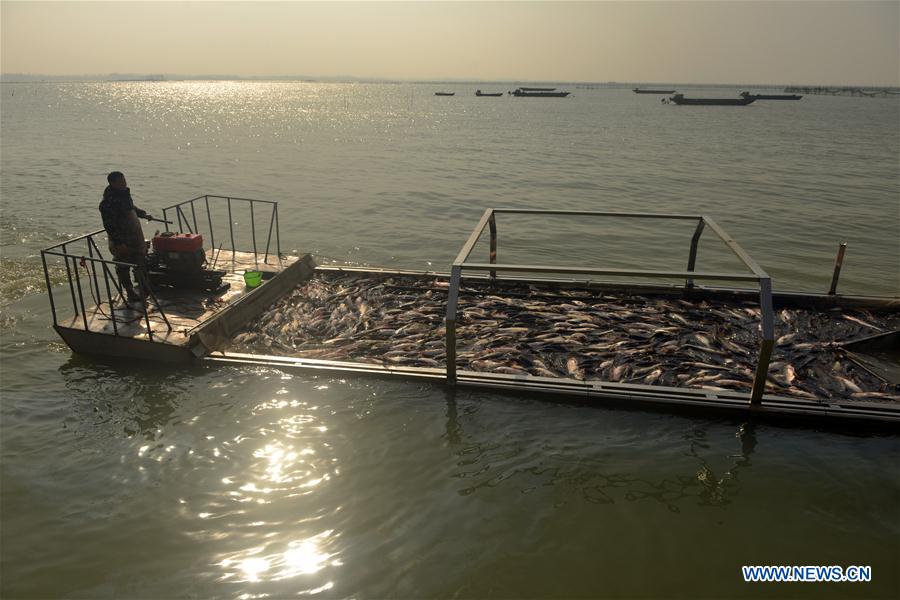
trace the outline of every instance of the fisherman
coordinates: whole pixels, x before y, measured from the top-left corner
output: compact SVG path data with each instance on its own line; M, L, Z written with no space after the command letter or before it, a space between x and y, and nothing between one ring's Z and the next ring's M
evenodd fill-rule
M130 276L130 267L123 265L116 265L116 271L121 287L128 303L144 301L149 290L149 284L146 279L146 260L147 248L139 218L144 218L150 221L153 217L143 210L134 206L124 174L118 171L113 171L106 177L109 185L105 188L99 208L104 226L108 237L109 248L114 260L133 264L139 292L136 292Z

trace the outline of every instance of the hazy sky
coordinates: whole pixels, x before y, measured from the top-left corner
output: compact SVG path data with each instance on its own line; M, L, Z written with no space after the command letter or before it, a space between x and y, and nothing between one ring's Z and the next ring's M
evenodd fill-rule
M900 1L793 2L679 2L375 2L24 2L1 0L0 70L5 73L35 73L55 75L122 73L349 76L408 79L470 78L587 81L661 81L727 83L810 83L900 86Z

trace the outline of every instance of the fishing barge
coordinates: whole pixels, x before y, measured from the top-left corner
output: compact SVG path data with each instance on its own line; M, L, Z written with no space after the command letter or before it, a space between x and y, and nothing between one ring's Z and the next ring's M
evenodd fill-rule
M72 350L83 354L187 364L209 353L211 348L222 347L234 333L292 287L310 277L316 266L311 256L295 257L281 254L277 202L207 195L163 209L164 220L169 221L169 215L177 220L179 232L194 233L205 229L210 247L202 249L208 268L192 272L194 282L202 285L178 285L186 277L150 270L146 276L152 283L145 303L124 303L124 293L115 274L116 267L140 268L136 264L117 261L104 257L107 246L105 230L98 230L43 249L41 254L54 328ZM236 248L235 214L248 214L251 225L249 248L245 252ZM51 285L50 268L55 263L63 262L68 286L55 291ZM266 244L263 250L257 246L256 216L269 216ZM254 288L246 287L244 275L249 272L259 273L265 284ZM214 213L229 225L227 232L219 231L222 242L216 247ZM215 273L218 280L215 289L208 289L204 275ZM73 313L60 316L61 305L71 299ZM197 219L197 205L201 203L201 220L205 209L207 220L205 228ZM226 232L229 250L221 236ZM151 253L148 264L156 262Z
M178 230L209 233L209 254L214 257L216 229L209 205L213 201L250 203L252 222L254 204L270 206L266 249L259 251L253 225L253 248L238 249L229 214L228 250L221 249L232 288L223 293L194 294L185 302L185 290L159 290L142 315L109 318L113 294L91 306L84 301L80 270L98 291L100 275L109 287L114 263L101 258L98 232L44 250L41 257L65 260L75 317L58 319L53 289L49 290L56 329L74 352L188 363L239 364L327 373L338 372L430 380L454 387L474 387L633 407L662 406L678 411L690 410L895 427L900 423L900 399L889 369L878 369L897 357L900 299L836 295L839 260L830 294L775 294L768 274L710 217L695 215L487 209L447 273L315 265L311 256L289 257L280 252L276 203L202 196L164 210L178 219ZM577 217L678 220L696 223L685 270L673 271L497 263L497 216L523 214ZM744 273L696 271L698 243L704 230L712 231L745 267ZM847 338L807 341L797 331L825 325L828 318L840 318L840 325L884 336L871 354L865 345L844 348L842 343L856 341L858 330L843 330ZM258 289L241 288L242 272L260 263L269 278ZM597 281L601 278L681 279L681 284L646 284ZM490 234L488 262L470 260L474 247L485 232ZM813 386L823 376L822 357L834 362L833 385ZM757 289L716 287L716 282L751 282ZM797 320L793 331L775 331L792 319ZM87 255L72 249L84 241ZM268 252L274 231L276 249ZM795 368L789 360L802 354Z
M555 88L537 88L521 87L509 93L508 94L514 97L535 98L564 98L570 95L570 92L564 91L560 91Z
M754 102L756 98L752 96L745 96L738 98L688 98L681 94L675 94L669 99L671 103L678 105L699 106L745 106Z
M795 94L755 94L745 91L739 95L746 98L749 97L759 100L800 100L804 96Z

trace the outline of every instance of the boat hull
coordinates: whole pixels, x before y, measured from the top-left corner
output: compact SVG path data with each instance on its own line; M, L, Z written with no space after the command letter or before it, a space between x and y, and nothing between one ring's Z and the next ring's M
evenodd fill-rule
M518 90L511 93L515 97L538 98L563 98L568 96L571 92L523 92Z
M755 98L751 97L737 98L687 98L675 96L670 99L674 104L681 105L712 106L744 106L754 102Z
M754 95L748 94L743 96L747 98L752 98L756 100L799 100L804 96L800 95Z
M637 94L671 94L675 93L675 90L658 90L640 89L636 88L632 91Z

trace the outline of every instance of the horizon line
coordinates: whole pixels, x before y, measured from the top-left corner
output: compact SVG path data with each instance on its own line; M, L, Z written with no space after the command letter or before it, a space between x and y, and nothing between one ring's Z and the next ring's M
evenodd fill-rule
M640 81L535 79L531 78L499 78L495 79L473 78L406 78L370 77L347 75L326 76L322 75L243 75L215 73L205 74L151 73L128 73L113 72L102 74L75 74L57 75L38 73L0 73L0 83L33 83L107 81L122 82L209 81L301 81L315 83L405 83L428 84L437 83L460 84L491 83L555 83L559 84L609 86L672 84L695 86L735 86L782 87L786 86L900 89L900 85L894 84L799 83L795 82L692 82L668 80Z

